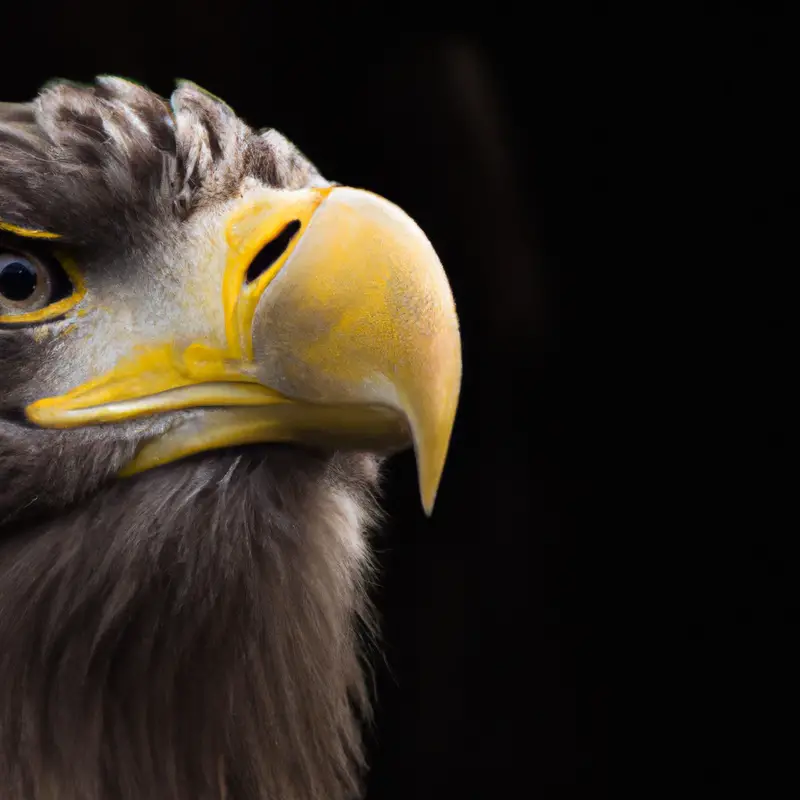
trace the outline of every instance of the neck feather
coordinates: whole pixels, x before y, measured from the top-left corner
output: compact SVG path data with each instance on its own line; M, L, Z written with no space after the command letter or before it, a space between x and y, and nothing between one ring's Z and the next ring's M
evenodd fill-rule
M362 756L358 722L369 710L359 646L372 629L364 586L369 561L364 529L369 522L376 469L369 456L317 456L290 447L221 454L162 468L132 480L115 482L77 508L5 538L0 545L0 781L6 800L82 800L159 798L225 800L344 800L358 795Z

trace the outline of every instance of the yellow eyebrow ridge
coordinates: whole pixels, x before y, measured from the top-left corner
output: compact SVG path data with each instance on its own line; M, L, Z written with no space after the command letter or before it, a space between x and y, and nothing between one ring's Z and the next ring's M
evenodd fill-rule
M16 235L27 238L40 239L58 239L61 235L51 232L26 228L9 223L0 220L0 230L9 232Z

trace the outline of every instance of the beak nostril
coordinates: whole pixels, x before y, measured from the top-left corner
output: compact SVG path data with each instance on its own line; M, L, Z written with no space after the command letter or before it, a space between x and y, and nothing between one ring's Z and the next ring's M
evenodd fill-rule
M248 267L246 274L246 283L251 283L270 268L284 253L295 236L301 228L301 222L297 220L292 220L281 231L260 250Z

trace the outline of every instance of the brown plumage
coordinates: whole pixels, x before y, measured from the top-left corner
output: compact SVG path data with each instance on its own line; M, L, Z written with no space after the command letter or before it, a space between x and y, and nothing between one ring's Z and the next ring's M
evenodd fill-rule
M275 131L254 132L225 105L191 84L181 84L169 103L136 84L104 78L91 87L55 83L30 104L0 105L0 251L46 257L51 240L20 235L20 231L51 232L87 278L86 301L74 311L42 323L17 325L0 304L0 792L3 800L190 800L336 800L357 797L364 765L359 726L370 714L364 658L373 630L366 590L371 570L367 532L374 519L380 454L295 443L268 443L207 450L124 479L118 475L146 443L205 411L192 408L64 429L33 424L27 407L42 398L57 396L113 368L132 340L150 341L167 324L175 293L170 284L186 271L198 232L213 229L222 207L255 186L292 190L328 186L308 160Z

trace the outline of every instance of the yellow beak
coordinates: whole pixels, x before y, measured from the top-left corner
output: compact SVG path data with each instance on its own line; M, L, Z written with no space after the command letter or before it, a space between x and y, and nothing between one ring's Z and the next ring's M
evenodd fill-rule
M208 449L248 443L284 441L390 451L414 444L423 506L430 514L443 470L460 391L461 357L457 315L445 272L429 241L410 216L384 199L362 190L337 187L271 194L242 202L225 220L225 258L217 297L221 306L204 310L219 335L184 344L178 329L173 340L142 344L110 370L65 394L36 401L25 409L29 419L40 426L64 428L125 420L156 413L193 409L162 435L145 443L124 474L133 474ZM180 313L176 310L175 328L180 329Z

